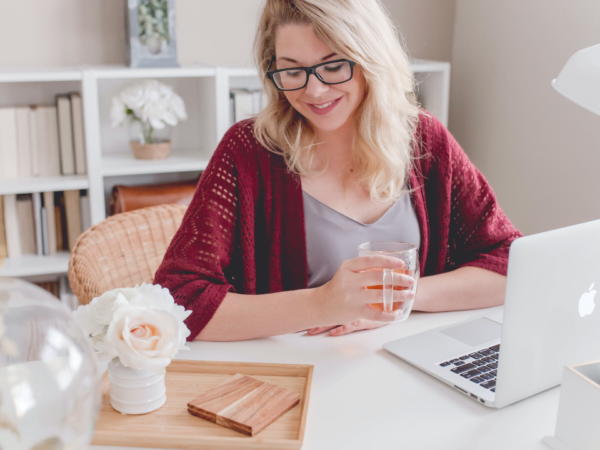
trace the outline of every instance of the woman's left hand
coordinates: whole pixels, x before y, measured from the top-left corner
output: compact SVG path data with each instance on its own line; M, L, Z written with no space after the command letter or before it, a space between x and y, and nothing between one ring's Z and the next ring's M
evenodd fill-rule
M387 323L377 322L365 319L359 319L354 321L347 324L336 326L329 326L312 328L307 330L307 335L316 335L328 331L331 336L339 336L351 333L357 331L373 329L381 327L388 324Z

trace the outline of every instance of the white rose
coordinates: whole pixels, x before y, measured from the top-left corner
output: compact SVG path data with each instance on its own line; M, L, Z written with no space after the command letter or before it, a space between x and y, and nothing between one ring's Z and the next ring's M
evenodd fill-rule
M140 285L136 285L134 288L139 294L131 301L131 305L166 311L170 311L175 303L172 296L167 288L163 288L159 285L157 285L143 283Z
M158 370L167 367L185 342L182 337L181 327L185 326L171 313L161 310L151 310L146 308L133 306L127 306L119 309L115 315L114 321L109 326L104 342L112 347L115 356L119 357L120 362L125 366L137 369L149 369Z
M164 120L166 115L168 111L168 103L163 99L160 98L146 104L142 110L141 115L141 119L145 122L149 122L153 128L158 129L164 128L165 124ZM177 122L175 118L175 123Z
M111 119L112 123L111 124L114 128L122 125L127 121L126 107L123 103L117 96L112 99L112 106L110 114Z
M139 84L137 84L129 87L122 91L120 95L120 99L125 105L131 109L141 109L148 100L144 86Z
M89 335L94 336L105 331L107 325L111 323L115 311L121 307L126 305L138 295L138 291L134 288L121 288L108 291L100 296L93 299L89 304L80 306L77 309L73 314Z
M186 311L183 306L176 304L169 290L158 285L144 284L135 287L138 291L138 296L130 302L131 306L145 307L149 309L161 310L169 312L177 318L182 323L183 345L186 339L191 333L187 327L183 322L192 314L191 310ZM188 349L182 345L181 349Z

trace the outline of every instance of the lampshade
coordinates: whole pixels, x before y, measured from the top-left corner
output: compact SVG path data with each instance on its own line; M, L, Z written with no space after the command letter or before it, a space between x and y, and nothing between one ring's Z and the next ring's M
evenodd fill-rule
M596 45L591 47L583 49L577 52L569 59L557 78L552 81L552 85L557 91L570 100L582 107L590 111L600 115L600 45Z

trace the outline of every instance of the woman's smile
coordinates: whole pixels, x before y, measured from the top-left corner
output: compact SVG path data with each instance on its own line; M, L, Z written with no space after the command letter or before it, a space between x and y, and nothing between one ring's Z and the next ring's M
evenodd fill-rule
M311 103L305 102L314 113L319 115L323 115L327 114L333 110L340 102L343 97L344 96L340 96L339 98L325 102L319 103Z

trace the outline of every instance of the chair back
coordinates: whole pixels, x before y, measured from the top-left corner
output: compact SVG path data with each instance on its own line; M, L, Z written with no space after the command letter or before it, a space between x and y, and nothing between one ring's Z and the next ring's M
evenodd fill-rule
M132 287L137 284L153 282L154 276L174 235L178 230L188 205L161 205L136 210L115 215L85 231L78 239L72 252L69 264L68 277L72 290L82 304L87 304L94 298L111 289L125 287Z

